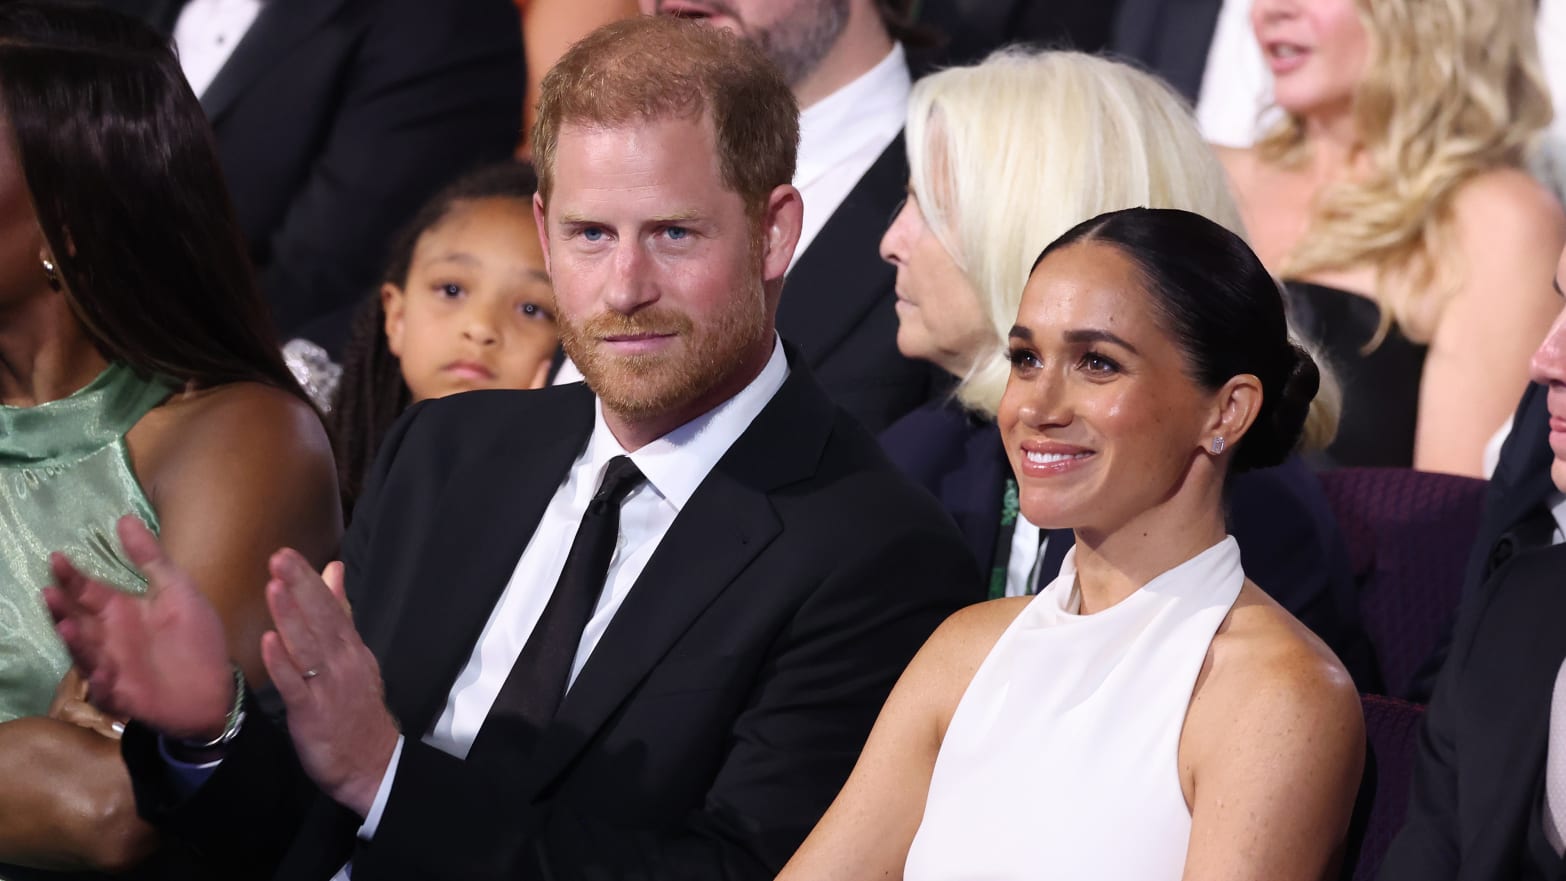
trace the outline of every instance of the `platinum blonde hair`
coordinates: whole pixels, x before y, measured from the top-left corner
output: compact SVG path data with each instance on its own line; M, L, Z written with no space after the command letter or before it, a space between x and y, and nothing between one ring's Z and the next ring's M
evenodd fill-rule
M1075 52L1005 49L976 65L937 72L916 83L910 98L907 140L912 184L927 223L970 283L994 333L955 393L965 407L993 420L1011 372L1004 347L1033 264L1043 248L1079 222L1106 212L1133 207L1176 208L1201 214L1244 237L1244 228L1223 167L1203 138L1184 100L1159 79L1120 62ZM1335 433L1340 409L1336 383L1323 367L1323 382L1306 425L1304 447L1323 447Z
M1356 7L1372 47L1365 74L1354 93L1353 114L1361 149L1369 160L1369 175L1330 186L1320 193L1306 234L1282 269L1287 277L1368 264L1377 270L1375 297L1382 310L1381 338L1394 322L1412 339L1427 342L1442 304L1462 283L1464 270L1454 243L1453 197L1464 183L1490 169L1524 167L1532 148L1554 114L1537 53L1534 0L1357 0ZM1309 153L1304 120L1288 114L1257 144L1261 159L1288 167L1302 163Z

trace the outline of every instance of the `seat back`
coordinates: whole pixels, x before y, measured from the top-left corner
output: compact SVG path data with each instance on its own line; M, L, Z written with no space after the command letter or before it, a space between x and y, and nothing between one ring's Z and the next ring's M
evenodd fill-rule
M1374 695L1360 695L1366 724L1367 750L1364 776L1351 823L1341 878L1345 881L1370 881L1375 878L1393 838L1402 825L1407 809L1412 778L1418 726L1424 712L1423 706L1398 699Z
M1387 694L1402 696L1455 617L1466 563L1478 530L1486 483L1474 478L1396 468L1340 468L1320 473L1322 484L1347 543L1358 594L1362 626L1370 640Z

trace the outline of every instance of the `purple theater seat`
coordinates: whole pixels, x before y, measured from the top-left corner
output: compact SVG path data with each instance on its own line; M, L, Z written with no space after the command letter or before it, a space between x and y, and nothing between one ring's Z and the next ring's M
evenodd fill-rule
M1455 617L1466 562L1478 529L1486 483L1478 479L1398 468L1343 468L1320 473L1323 487L1345 537L1358 592L1362 626L1371 642L1387 694L1405 696L1414 676Z
M1365 719L1368 748L1364 775L1349 832L1348 845L1341 874L1342 881L1370 881L1375 878L1389 845L1402 824L1406 813L1411 784L1419 723L1424 713L1424 706L1394 698L1361 694L1361 701Z

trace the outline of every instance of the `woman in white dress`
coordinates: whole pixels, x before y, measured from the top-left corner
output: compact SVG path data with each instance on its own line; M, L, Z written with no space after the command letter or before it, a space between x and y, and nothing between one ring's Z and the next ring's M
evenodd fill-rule
M1133 209L1098 216L1070 230L1044 251L1030 276L1009 342L1012 373L997 414L1026 518L1042 526L1075 529L1076 543L1055 580L1035 597L996 600L958 613L933 635L893 690L848 784L780 877L813 881L903 877L913 881L1045 878L1319 881L1335 873L1363 764L1364 726L1352 681L1328 648L1246 578L1224 526L1224 483L1231 474L1277 463L1295 447L1319 378L1310 356L1288 340L1280 291L1249 247L1233 232L1188 211Z

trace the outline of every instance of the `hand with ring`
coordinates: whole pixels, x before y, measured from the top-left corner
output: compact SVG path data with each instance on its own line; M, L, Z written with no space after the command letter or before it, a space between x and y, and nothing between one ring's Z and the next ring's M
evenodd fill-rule
M344 595L342 564L332 562L319 576L300 554L286 548L272 556L266 594L275 629L262 637L262 656L272 681L286 706L289 731L302 767L325 793L362 816L367 815L396 744L399 728L386 707L378 662L356 632Z

